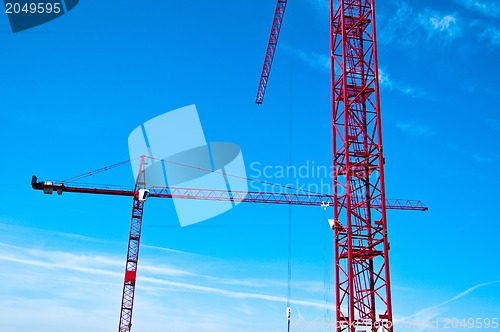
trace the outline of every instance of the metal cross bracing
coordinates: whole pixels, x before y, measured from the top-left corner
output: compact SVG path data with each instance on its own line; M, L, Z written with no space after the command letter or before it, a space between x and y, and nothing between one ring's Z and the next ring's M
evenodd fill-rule
M196 188L158 187L147 187L145 169L150 157L142 156L134 188L130 189L119 188L111 186L84 184L74 182L127 163L130 161L123 162L62 181L41 181L36 176L32 177L31 184L33 189L42 191L46 194L56 193L61 195L65 192L73 193L96 194L133 197L132 211L126 264L120 314L119 332L127 332L131 331L136 278L138 263L144 204L147 197L224 201L231 201L268 204L286 204L291 205L314 206L325 208L333 206L334 196L305 192L276 193L270 192L254 192L232 191ZM385 205L388 209L401 210L427 211L427 207L422 202L415 200L388 199ZM381 202L373 201L374 205L381 206ZM291 191L298 191L293 188L283 187ZM250 182L255 180L244 178Z
M333 195L309 193L288 193L232 191L198 188L160 187L153 186L149 189L148 198L155 198L189 199L198 200L227 201L232 201L250 203L298 205L306 206L333 207ZM103 185L82 185L77 183L69 184L56 181L39 181L37 177L33 177L32 182L33 189L40 190L50 194L54 192L61 194L64 192L76 193L97 194L135 197L137 192L132 189L125 189L113 188ZM386 208L394 210L402 210L425 211L428 209L420 200L398 199L386 199ZM374 206L380 206L380 201L373 201Z
M384 182L384 163L381 126L374 0L331 0L331 26L332 100L334 179L334 241L336 297L336 319L338 331L348 330L354 332L358 328L363 327L372 331L388 330L392 332L392 313L390 283L386 210Z
M147 160L142 156L134 188L134 194L133 199L129 238L127 255L123 289L122 294L122 299L118 332L129 332L132 326L132 319L135 291L137 271L142 226L142 222L145 199L144 195L146 188L145 168L147 164Z

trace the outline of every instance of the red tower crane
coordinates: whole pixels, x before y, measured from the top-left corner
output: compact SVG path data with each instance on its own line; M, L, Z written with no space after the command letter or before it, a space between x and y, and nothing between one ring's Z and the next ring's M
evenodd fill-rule
M382 139L375 14L375 0L330 0L330 44L332 99L332 140L334 175L333 179L334 191L333 199L334 213L333 225L335 248L336 322L337 331L355 331L358 326L374 332L382 330L392 331L392 314L386 210L390 206L386 203ZM257 95L256 104L262 103L287 1L278 0L270 38Z
M130 332L132 325L132 318L136 281L144 205L147 197L224 201L232 201L271 204L284 204L314 206L332 206L334 196L318 194L296 192L288 193L277 193L232 191L197 188L155 187L148 188L146 184L146 167L150 158L142 155L134 189L122 189L112 188L108 186L81 184L72 181L79 180L118 166L128 162L123 162L91 172L63 181L39 181L36 176L32 177L31 184L33 189L42 191L46 194L56 193L61 195L65 192L76 193L113 195L118 196L128 196L133 198L131 220L127 255L119 325L119 332ZM382 204L390 209L401 210L426 211L427 207L418 200L389 200L383 204L379 201L373 201L374 206L381 208Z

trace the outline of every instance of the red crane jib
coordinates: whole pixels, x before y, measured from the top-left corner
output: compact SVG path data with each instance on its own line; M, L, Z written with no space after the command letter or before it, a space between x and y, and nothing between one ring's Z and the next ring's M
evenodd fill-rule
M165 198L207 200L220 201L230 201L269 204L282 204L329 207L333 205L333 195L306 193L283 193L261 192L253 192L218 190L211 189L191 188L163 187L151 187L149 190L149 197ZM75 193L97 194L134 197L139 193L131 189L119 189L96 185L80 185L76 184L68 185L55 181L38 181L37 176L32 176L32 187L36 190L41 190L47 194L68 192ZM419 200L395 199L386 199L386 208L396 210L410 210L425 211L429 209ZM380 208L381 205L379 200L373 200L373 208Z
M263 67L260 80L257 94L256 99L256 103L260 105L263 101L272 65L283 20L287 2L287 0L278 0L276 7L273 23L267 48Z

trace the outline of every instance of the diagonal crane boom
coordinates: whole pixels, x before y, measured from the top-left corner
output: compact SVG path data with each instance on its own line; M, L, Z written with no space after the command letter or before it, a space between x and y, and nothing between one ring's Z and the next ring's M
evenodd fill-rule
M263 101L266 89L268 82L273 61L281 28L282 24L287 3L287 0L278 0L277 3L270 36L267 48L263 67L259 85L257 94L256 99L256 103L260 105Z

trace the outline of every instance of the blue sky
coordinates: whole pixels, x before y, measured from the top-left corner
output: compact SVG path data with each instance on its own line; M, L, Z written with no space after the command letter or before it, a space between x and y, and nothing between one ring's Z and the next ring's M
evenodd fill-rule
M254 177L264 166L276 167L331 164L327 2L320 0L294 0L289 4L264 105L256 107L254 100L274 9L275 1L181 1L109 2L86 0L59 19L25 32L11 34L5 14L0 19L3 70L0 85L4 190L0 220L0 329L7 331L105 331L117 329L131 202L129 198L79 195L48 196L30 189L31 174L48 179L63 179L128 158L127 136L141 123L176 108L196 103L207 141L228 141L240 145L249 176ZM377 3L387 197L421 199L430 207L428 212L389 212L389 226L394 313L397 319L418 320L500 317L500 269L498 265L498 177L500 117L496 100L500 43L500 5L494 0L387 1ZM233 210L198 225L180 229L172 202L149 200L146 207L133 330L138 331L283 331L285 327L288 207L241 204ZM306 323L329 318L334 299L332 268L332 234L326 221L333 211L312 207L292 207L292 302L294 320ZM92 182L131 185L133 181L129 167L97 176ZM311 176L298 179L260 178L280 183L321 184L326 180Z

